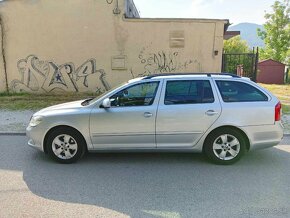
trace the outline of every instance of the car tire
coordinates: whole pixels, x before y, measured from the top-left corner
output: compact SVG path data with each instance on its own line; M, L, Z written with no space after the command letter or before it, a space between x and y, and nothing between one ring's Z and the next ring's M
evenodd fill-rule
M217 164L224 165L228 165L232 164L236 162L246 153L246 149L247 141L244 135L239 132L238 130L230 128L222 128L217 130L216 130L209 134L205 141L203 150L208 159L213 162Z
M82 135L76 130L72 128L62 127L61 127L54 130L50 133L49 134L46 141L46 147L49 155L55 160L60 163L65 164L69 164L73 163L77 161L85 154L86 148L86 143Z

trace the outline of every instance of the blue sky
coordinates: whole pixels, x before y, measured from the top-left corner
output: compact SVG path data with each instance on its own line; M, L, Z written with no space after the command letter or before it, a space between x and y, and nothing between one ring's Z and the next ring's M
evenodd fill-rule
M274 0L134 0L135 4L140 12L141 17L153 17L158 18L162 17L166 18L170 17L179 18L207 18L226 19L230 19L230 23L237 24L243 22L248 22L260 24L264 24L264 15L265 11L271 11L271 6L274 2Z

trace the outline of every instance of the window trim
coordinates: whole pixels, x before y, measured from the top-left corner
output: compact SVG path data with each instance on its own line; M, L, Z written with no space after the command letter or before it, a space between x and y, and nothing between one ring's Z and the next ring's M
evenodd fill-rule
M178 79L174 80L170 79L171 80L167 80L164 86L163 105L167 106L182 105L199 105L210 104L214 104L216 100L213 85L210 80L206 79ZM193 82L208 82L212 92L212 96L213 98L212 102L208 102L190 103L186 103L170 104L166 104L166 96L167 86L169 82L188 82L192 83ZM191 89L191 85L190 83L190 87L189 92Z

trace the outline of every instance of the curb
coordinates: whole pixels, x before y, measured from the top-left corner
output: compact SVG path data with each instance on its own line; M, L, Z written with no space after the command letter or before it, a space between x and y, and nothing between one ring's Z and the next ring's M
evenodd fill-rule
M26 133L24 132L0 132L0 136L26 136Z

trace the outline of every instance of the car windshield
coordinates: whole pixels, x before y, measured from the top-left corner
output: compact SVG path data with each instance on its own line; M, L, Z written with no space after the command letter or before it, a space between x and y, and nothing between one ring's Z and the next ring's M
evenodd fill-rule
M114 87L107 91L106 91L100 95L95 98L87 99L86 101L88 106L89 105L94 104L95 102L102 98L106 95L114 90L127 84L129 82L126 82L122 83L120 86L120 84Z

